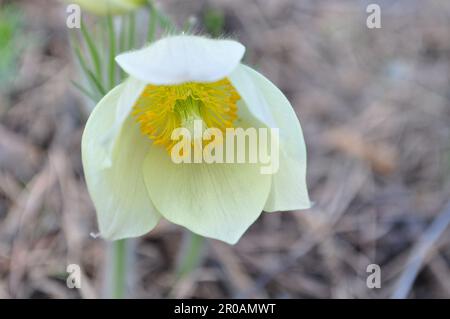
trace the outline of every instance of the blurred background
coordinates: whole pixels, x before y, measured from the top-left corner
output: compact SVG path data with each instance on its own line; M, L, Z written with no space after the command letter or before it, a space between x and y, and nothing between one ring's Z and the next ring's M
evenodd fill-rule
M450 53L450 2L443 0L364 1L300 0L171 0L157 2L163 11L179 25L194 16L197 29L215 36L223 34L237 38L247 46L246 63L254 65L283 90L292 103L302 124L308 149L308 184L315 207L306 211L263 214L234 247L209 239L202 264L185 280L173 284L177 252L182 244L182 228L163 222L148 235L135 240L136 263L131 296L139 298L190 297L219 298L379 298L397 297L420 298L450 298ZM50 0L0 0L0 298L93 298L101 296L106 242L89 235L97 232L95 213L86 189L80 158L80 139L86 119L86 100L70 81L79 77L69 45L65 3ZM66 266L79 263L83 271L82 289L67 289L66 284ZM366 7L371 1L381 6L381 29L368 29ZM369 289L366 284L368 264L378 264L381 268L381 288Z

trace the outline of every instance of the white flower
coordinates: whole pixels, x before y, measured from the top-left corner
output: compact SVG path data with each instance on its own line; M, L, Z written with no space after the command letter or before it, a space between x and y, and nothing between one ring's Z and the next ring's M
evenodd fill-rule
M306 150L301 128L295 113L289 102L279 89L258 72L240 63L245 49L240 43L230 40L215 40L197 36L181 35L164 38L144 49L119 55L116 59L119 64L131 77L109 92L98 104L88 120L82 140L82 156L88 188L97 211L100 231L105 238L116 239L139 236L151 230L162 217L176 224L181 225L198 234L234 244L263 211L269 212L310 208L305 179L306 169ZM193 119L201 119L208 127L213 126L223 129L230 127L278 127L280 132L279 170L273 175L260 174L260 164L205 164L175 164L167 151L173 144L170 138L172 130L180 126L188 127Z

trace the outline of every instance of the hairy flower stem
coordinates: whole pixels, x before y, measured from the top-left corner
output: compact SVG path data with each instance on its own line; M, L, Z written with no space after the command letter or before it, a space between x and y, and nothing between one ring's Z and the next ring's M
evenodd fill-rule
M205 245L205 238L187 230L184 234L183 242L183 246L180 252L178 263L177 272L176 272L178 281L182 279L194 271L201 262Z
M109 243L106 270L107 282L106 291L106 298L121 299L127 297L127 288L129 281L129 273L132 273L131 267L132 263L130 258L131 254L129 253L130 243L125 239L114 241Z

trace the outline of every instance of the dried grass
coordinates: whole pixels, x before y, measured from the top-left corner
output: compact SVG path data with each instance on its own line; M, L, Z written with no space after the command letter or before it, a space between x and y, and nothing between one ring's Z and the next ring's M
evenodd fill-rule
M173 288L173 269L180 240L180 228L163 222L156 230L138 240L134 296L156 298L172 294L178 297L370 298L377 297L450 298L450 232L448 226L450 183L450 80L450 3L446 1L382 1L383 29L369 31L365 26L365 6L349 1L248 1L217 0L193 2L172 0L165 4L168 13L180 20L190 15L200 16L206 4L225 11L227 33L237 36L248 48L247 61L257 66L289 96L301 121L308 146L308 183L315 206L308 211L264 214L235 247L211 241L203 265L187 279ZM26 49L12 90L0 97L0 298L92 298L101 295L105 243L88 235L96 231L95 213L86 190L80 160L80 139L85 120L79 113L83 100L69 85L74 73L68 46L62 7L50 1L17 1L26 14L29 32L37 41ZM70 290L65 287L66 266L70 263L80 263L84 272L82 290ZM382 288L369 290L366 286L366 265L378 263L382 270Z

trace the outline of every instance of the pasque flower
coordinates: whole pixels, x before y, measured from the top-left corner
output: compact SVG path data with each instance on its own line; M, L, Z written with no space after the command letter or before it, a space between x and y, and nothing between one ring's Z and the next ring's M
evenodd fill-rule
M110 91L96 106L87 123L82 139L82 157L88 189L95 205L101 236L112 240L143 235L152 229L162 217L201 235L234 244L261 213L310 208L310 203L305 181L306 167L306 149L299 121L289 102L279 89L261 74L240 63L246 48L236 41L223 39L218 40L188 35L178 35L160 39L144 49L120 54L115 60L129 76L127 80ZM174 163L168 151L172 148L171 132L178 127L190 128L193 120L201 120L205 127L215 127L221 130L232 127L279 128L279 169L274 174L261 174L259 163L180 163Z
M66 2L80 5L82 9L83 9L98 15L117 14L121 14L138 9L140 7L146 4L146 0L65 0Z

